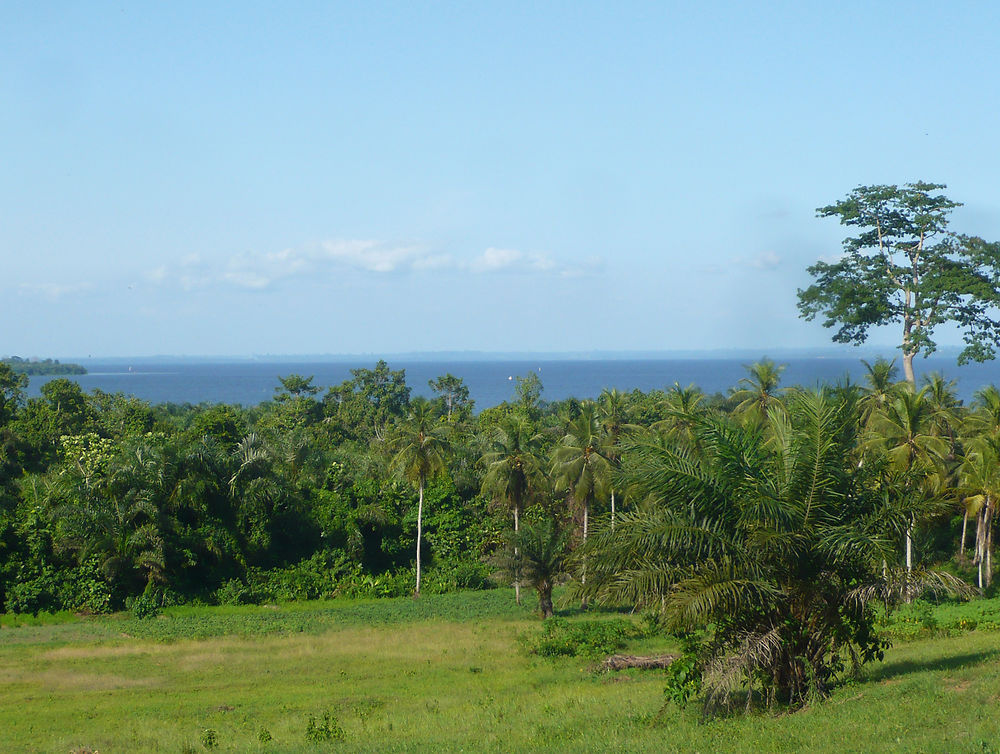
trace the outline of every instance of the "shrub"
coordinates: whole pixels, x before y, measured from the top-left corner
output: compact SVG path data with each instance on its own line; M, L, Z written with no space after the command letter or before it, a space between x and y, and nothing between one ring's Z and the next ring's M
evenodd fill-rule
M628 639L641 636L643 632L631 622L624 619L570 621L556 616L543 621L541 638L528 642L528 650L543 657L572 656L581 656L594 657L611 654L624 647Z
M330 712L324 712L319 720L314 715L309 715L306 727L306 738L311 741L317 743L328 741L341 741L345 739L345 732Z

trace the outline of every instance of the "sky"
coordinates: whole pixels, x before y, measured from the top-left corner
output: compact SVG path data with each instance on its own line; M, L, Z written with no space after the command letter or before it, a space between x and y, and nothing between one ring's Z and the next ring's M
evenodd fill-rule
M814 212L860 185L926 180L948 184L947 195L965 205L953 213L953 229L1000 240L1000 45L1000 5L991 3L485 2L4 3L0 32L0 353L27 356L98 356L389 353L420 351L578 351L817 347L829 343L830 331L797 317L796 290L811 283L805 267L837 255L846 229ZM872 342L896 344L897 332L879 331Z

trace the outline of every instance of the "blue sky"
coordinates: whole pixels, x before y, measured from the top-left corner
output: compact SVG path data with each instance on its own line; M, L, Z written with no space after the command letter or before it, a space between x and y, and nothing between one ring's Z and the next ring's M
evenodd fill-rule
M0 182L1 352L25 355L275 354L457 350L586 350L820 346L829 332L797 319L795 291L809 282L805 267L838 251L844 233L835 221L816 219L815 210L862 184L938 180L965 206L954 213L954 229L1000 240L999 6L986 3L508 3L91 3L6 4L0 31L0 141L4 146ZM875 341L894 344L897 333L885 332Z

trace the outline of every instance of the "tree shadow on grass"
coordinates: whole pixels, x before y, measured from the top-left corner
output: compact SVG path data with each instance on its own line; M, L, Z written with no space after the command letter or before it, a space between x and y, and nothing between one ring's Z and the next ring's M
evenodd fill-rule
M961 653L924 661L916 660L907 660L891 661L879 666L872 667L867 676L868 681L881 681L920 672L955 670L962 668L975 666L995 661L1000 657L1000 650L986 650L982 651Z

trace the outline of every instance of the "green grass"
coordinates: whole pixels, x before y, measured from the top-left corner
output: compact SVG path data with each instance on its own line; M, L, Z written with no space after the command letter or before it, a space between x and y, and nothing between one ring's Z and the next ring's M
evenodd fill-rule
M540 635L540 622L503 590L398 600L303 603L266 607L170 608L161 616L140 621L125 615L96 618L0 622L0 752L202 752L211 729L222 752L402 751L703 752L837 751L962 752L1000 751L1000 672L1000 632L977 630L897 644L863 681L838 687L830 700L794 714L758 713L701 723L696 708L662 708L663 678L658 672L593 673L590 659L579 657L542 658L526 653L522 638ZM343 741L307 738L310 716L321 729L325 712L343 731ZM649 653L667 647L660 639L643 638L628 648ZM965 607L937 606L945 623L950 611ZM569 613L567 621L595 619ZM983 600L977 610L993 609ZM272 740L259 741L263 729Z

